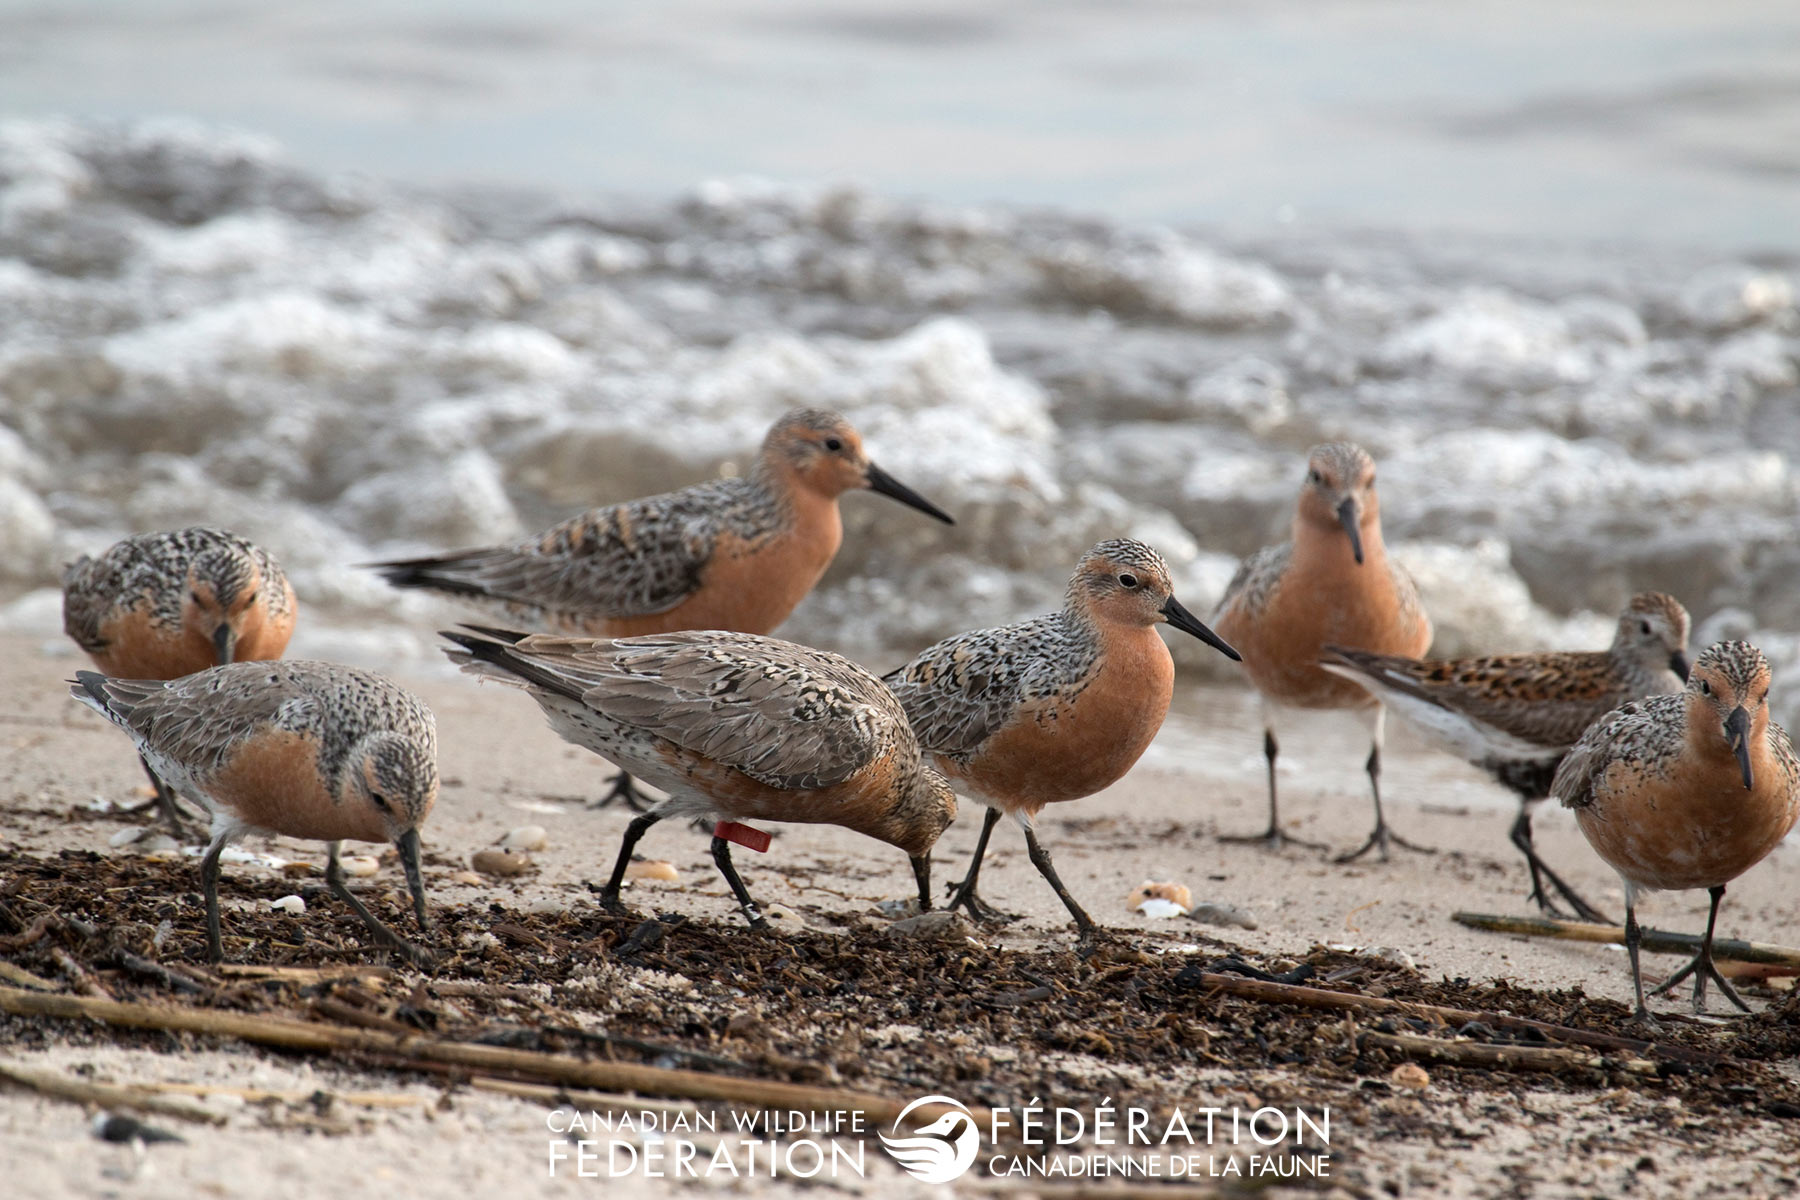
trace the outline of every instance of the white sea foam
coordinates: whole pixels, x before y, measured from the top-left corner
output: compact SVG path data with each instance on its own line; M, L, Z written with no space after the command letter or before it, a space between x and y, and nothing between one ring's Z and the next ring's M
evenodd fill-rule
M847 497L845 552L788 629L884 662L927 640L1056 604L1068 566L1092 540L1135 533L1165 550L1190 609L1208 610L1240 555L1284 534L1307 445L1332 436L1358 439L1378 457L1388 538L1420 577L1446 652L1600 643L1629 591L1662 586L1705 616L1728 607L1787 654L1779 629L1800 629L1800 553L1791 536L1800 501L1800 340L1792 278L1767 266L1583 255L1435 259L1430 246L1215 245L1186 234L1057 216L908 204L849 190L725 180L663 203L404 193L300 170L263 139L186 124L11 123L0 130L0 579L9 595L55 584L59 562L135 530L203 520L233 526L277 550L307 602L346 629L400 619L419 631L448 611L434 600L388 592L358 561L511 538L582 508L741 469L769 422L790 405L836 406L857 422L878 462L958 515L949 530L876 497ZM1218 657L1183 647L1183 664L1216 671Z

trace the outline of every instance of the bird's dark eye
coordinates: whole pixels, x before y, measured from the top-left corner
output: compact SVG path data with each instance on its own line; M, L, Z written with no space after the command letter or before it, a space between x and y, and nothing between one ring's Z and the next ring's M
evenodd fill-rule
M257 591L252 591L246 599L246 604L253 604L257 601L259 594Z
M190 591L190 598L195 605L203 605L204 601L200 594L196 591Z
M1652 632L1651 624L1646 620L1640 621L1640 627L1642 632L1645 636L1649 636Z
M1323 483L1323 477L1319 471L1315 469L1309 470L1307 478L1309 482L1315 485L1319 485Z
M385 797L378 793L371 793L371 800L379 810L386 812L390 811L389 803Z
M1117 577L1120 585L1128 589L1137 588L1139 581L1135 575L1128 573L1122 573Z
M840 452L844 447L844 443L840 438L834 437L827 437L823 444L826 450L833 453Z
M1703 694L1708 695L1712 695L1712 690L1708 682L1703 679L1700 683L1700 689Z

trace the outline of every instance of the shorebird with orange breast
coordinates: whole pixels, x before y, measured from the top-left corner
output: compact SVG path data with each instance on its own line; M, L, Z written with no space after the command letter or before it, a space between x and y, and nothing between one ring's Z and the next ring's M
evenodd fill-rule
M445 652L467 672L524 687L565 740L594 751L665 791L669 796L629 824L600 903L617 911L623 878L635 847L647 830L667 816L701 816L719 820L711 843L714 860L753 928L767 925L730 859L731 840L766 850L767 835L735 823L756 820L840 825L897 847L910 857L923 908L930 909L930 850L956 813L956 798L945 780L925 764L903 708L882 682L845 657L764 636L717 631L683 631L621 639L595 639L526 634L471 626L441 634L459 648Z
M399 851L420 926L430 929L421 875L419 831L439 792L435 717L422 701L379 676L335 664L297 660L230 664L169 681L116 679L83 670L72 683L71 695L126 731L155 772L204 804L211 816L211 839L202 861L209 957L216 963L223 958L218 895L221 853L229 842L254 831L330 842L326 884L365 921L377 939L421 963L430 956L392 932L344 884L339 857L342 840L392 842Z
M1260 551L1239 567L1212 619L1220 635L1241 651L1244 670L1262 699L1269 789L1269 827L1263 834L1222 840L1263 842L1275 848L1296 837L1283 831L1278 822L1275 725L1279 708L1357 709L1370 715L1372 748L1366 764L1374 801L1376 825L1363 846L1338 858L1348 862L1375 848L1385 861L1390 843L1421 850L1390 831L1383 815L1379 783L1385 709L1363 687L1325 672L1318 663L1325 644L1410 657L1422 656L1432 640L1432 627L1410 576L1388 556L1382 536L1374 461L1360 447L1339 441L1311 449L1289 541Z
M1084 798L1116 782L1134 765L1162 725L1172 698L1175 667L1156 626L1164 623L1199 638L1235 660L1237 653L1176 600L1167 564L1150 546L1119 538L1094 545L1076 564L1061 611L1009 625L966 633L938 643L886 678L936 766L959 788L988 807L974 856L964 879L955 886L949 908L964 908L979 921L1000 917L977 896L977 878L992 830L1003 813L1012 815L1022 828L1031 861L1063 902L1084 938L1099 928L1065 888L1035 833L1035 818L1047 804Z
M869 488L952 525L953 518L871 462L856 431L836 413L801 409L784 415L769 431L750 474L690 486L679 491L588 511L538 535L510 545L373 565L396 587L431 589L484 607L542 632L612 638L701 629L768 635L783 622L823 575L842 543L838 498L848 490ZM624 772L596 807L621 799L636 810L645 805Z
M1423 660L1327 646L1321 664L1325 669L1358 683L1444 748L1483 769L1519 795L1521 804L1509 836L1526 858L1532 881L1531 898L1550 916L1563 916L1544 888L1546 879L1573 907L1578 917L1591 921L1610 923L1540 859L1532 845L1531 812L1547 796L1558 764L1592 722L1630 700L1681 691L1687 676L1688 612L1672 597L1658 591L1635 595L1620 616L1612 643L1607 651L1530 653L1449 660Z
M84 556L66 568L63 577L64 631L84 649L103 673L121 678L170 680L230 662L279 659L292 635L297 608L294 592L279 564L266 550L230 532L205 526L133 536L115 544L97 558ZM166 819L179 833L181 822L176 800L147 760L143 761Z
M1712 956L1713 930L1726 885L1758 863L1786 837L1800 816L1800 765L1788 734L1771 720L1767 702L1772 676L1762 653L1747 641L1715 643L1696 659L1683 692L1632 702L1594 723L1565 757L1552 782L1552 792L1575 816L1591 847L1620 875L1626 899L1626 933L1638 1018L1648 1020L1639 962L1641 932L1634 917L1637 895L1645 890L1709 889L1709 921L1696 958L1651 993L1665 993L1691 974L1694 978L1693 1010L1703 1012L1706 981L1712 980L1739 1009L1748 1008L1716 968Z

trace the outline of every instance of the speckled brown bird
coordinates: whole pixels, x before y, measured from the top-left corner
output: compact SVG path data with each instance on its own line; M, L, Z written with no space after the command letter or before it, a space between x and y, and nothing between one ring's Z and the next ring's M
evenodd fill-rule
M1355 709L1370 715L1372 748L1366 764L1374 801L1375 826L1363 846L1338 858L1348 862L1375 848L1385 861L1390 842L1421 850L1391 832L1383 816L1379 782L1384 710L1364 687L1328 673L1319 664L1325 644L1409 657L1423 655L1432 640L1432 627L1410 576L1388 557L1382 535L1374 462L1362 448L1341 441L1312 448L1288 542L1259 551L1240 567L1214 614L1213 627L1241 653L1245 672L1263 701L1270 821L1264 834L1222 840L1263 842L1274 848L1293 838L1278 823L1275 719L1280 708Z
M1606 651L1529 653L1448 660L1421 660L1326 646L1322 666L1361 685L1440 745L1484 770L1520 796L1521 805L1509 836L1526 858L1532 882L1530 898L1551 916L1563 916L1544 889L1546 879L1572 906L1581 919L1610 923L1539 858L1532 843L1531 814L1537 803L1547 797L1558 763L1593 721L1630 700L1681 691L1687 675L1688 614L1678 601L1662 592L1647 592L1634 596L1620 615L1611 646Z
M283 654L293 631L297 610L294 592L279 564L266 550L228 531L203 526L134 536L118 542L97 558L85 556L66 567L63 578L64 629L107 675L131 679L172 679L231 662L276 659ZM146 760L145 764L164 815L179 833L182 824L173 794Z
M439 591L503 615L536 631L611 638L700 629L767 634L779 626L816 584L839 549L843 536L838 500L845 491L869 488L950 524L954 519L871 462L856 431L840 415L815 409L787 413L769 430L753 468L746 476L715 480L665 494L588 511L534 537L504 546L373 565L395 586ZM635 809L643 806L626 774L598 804L623 799Z
M1593 724L1564 759L1552 782L1552 793L1574 813L1592 848L1619 873L1626 894L1626 935L1639 1019L1648 1019L1639 963L1641 932L1634 916L1640 891L1708 888L1711 900L1707 927L1696 958L1652 993L1665 993L1691 974L1694 978L1693 1009L1703 1012L1705 985L1710 978L1740 1010L1748 1008L1717 970L1712 957L1714 926L1727 883L1754 867L1790 833L1800 815L1800 765L1788 734L1771 720L1767 702L1772 677L1762 653L1750 643L1717 643L1698 656L1683 692L1629 703Z
M879 679L839 655L763 636L715 631L685 631L623 639L573 638L470 627L442 634L459 648L446 653L468 672L525 687L563 739L588 748L668 792L668 798L630 822L601 902L618 909L623 876L637 843L649 828L667 816L835 824L893 845L910 857L923 909L930 909L930 849L955 816L957 801L947 782L923 762L919 745L900 704ZM733 866L727 839L715 833L711 845L715 861L753 928L767 923Z
M1065 888L1035 833L1035 818L1047 804L1084 798L1116 782L1135 764L1161 727L1173 695L1173 660L1156 626L1166 623L1236 658L1236 652L1178 602L1165 560L1144 542L1120 539L1098 543L1083 556L1071 577L1061 611L1013 624L965 633L936 644L885 678L938 769L959 788L988 806L974 856L950 903L979 920L1001 917L978 898L977 879L991 832L1002 814L1011 814L1023 830L1031 861L1065 905L1084 937L1098 927Z
M83 670L73 682L70 694L127 732L156 773L203 803L211 815L211 839L202 862L209 955L215 963L223 958L218 898L219 857L227 844L252 830L330 842L327 885L364 920L378 939L422 963L430 957L388 929L346 888L338 858L342 840L391 842L398 848L421 928L430 928L419 863L419 829L438 795L436 720L421 700L377 675L334 664L296 660L230 664L169 681L116 679Z

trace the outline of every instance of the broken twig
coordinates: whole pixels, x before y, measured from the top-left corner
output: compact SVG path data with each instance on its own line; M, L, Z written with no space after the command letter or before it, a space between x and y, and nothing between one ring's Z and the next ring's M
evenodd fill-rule
M1625 931L1619 926L1578 922L1539 917L1521 917L1463 912L1456 912L1452 919L1468 927L1496 932L1607 944L1625 944ZM1715 939L1711 945L1714 959L1786 966L1800 972L1800 949L1733 939ZM1699 936L1657 930L1644 927L1640 944L1642 951L1690 956L1698 952L1702 940Z

